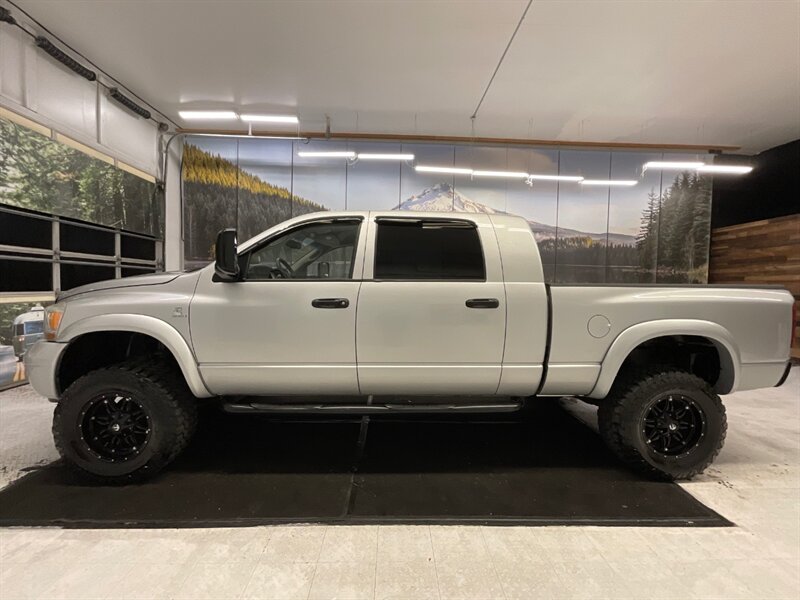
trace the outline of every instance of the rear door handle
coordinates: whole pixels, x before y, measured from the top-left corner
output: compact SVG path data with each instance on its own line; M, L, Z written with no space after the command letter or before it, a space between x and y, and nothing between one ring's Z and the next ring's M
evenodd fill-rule
M327 309L343 309L349 307L349 300L345 298L320 298L318 299L314 299L311 303L313 307Z
M468 308L491 309L498 308L500 303L498 299L494 298L478 298L474 299L470 299L466 300L465 304Z

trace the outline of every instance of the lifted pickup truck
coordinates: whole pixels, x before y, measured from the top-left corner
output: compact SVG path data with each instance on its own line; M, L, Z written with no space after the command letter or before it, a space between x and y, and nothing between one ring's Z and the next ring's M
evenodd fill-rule
M185 447L195 426L197 399L214 398L227 410L241 412L304 411L510 411L537 397L571 395L598 404L601 436L619 457L644 473L663 478L689 478L707 467L722 448L727 420L718 394L781 384L788 371L793 328L793 297L782 288L646 285L546 285L534 236L524 219L506 215L396 212L313 213L289 220L237 246L235 230L219 232L215 263L196 272L159 274L106 281L70 290L45 311L45 338L25 355L30 382L40 394L58 401L52 427L57 448L66 461L83 472L111 481L131 481L159 471Z

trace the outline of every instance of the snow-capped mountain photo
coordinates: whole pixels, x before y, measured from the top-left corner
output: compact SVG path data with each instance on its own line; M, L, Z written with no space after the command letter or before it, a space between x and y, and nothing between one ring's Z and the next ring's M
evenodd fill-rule
M410 197L399 205L398 210L419 211L435 211L498 214L504 214L500 211L473 200L458 192L449 183L439 183ZM558 236L563 238L568 237L578 237L589 238L597 242L605 243L607 239L610 243L627 246L635 246L635 237L630 235L613 233L600 233L586 232L565 228L558 228ZM554 225L550 225L531 220L528 220L535 238L538 241L556 238L557 229Z
M452 212L485 213L492 214L502 212L472 200L454 190L449 183L439 183L409 198L400 204L399 210L422 211L443 211Z

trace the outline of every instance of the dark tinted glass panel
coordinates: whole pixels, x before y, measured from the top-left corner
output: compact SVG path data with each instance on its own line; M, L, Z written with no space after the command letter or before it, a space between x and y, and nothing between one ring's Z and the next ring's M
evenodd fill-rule
M24 334L34 334L43 332L43 321L29 321L24 324Z
M456 222L385 221L379 222L376 248L375 279L483 280L485 276L483 257L477 230L473 226Z
M65 264L61 264L61 290L67 290L82 285L108 279L113 279L115 275L114 267L110 267L87 265Z
M121 268L121 277L128 277L147 274L156 272L154 268L146 268L142 269L136 268Z
M130 258L148 260L155 260L155 241L139 237L129 236L122 234L121 239L121 252L123 260L126 258Z
M48 262L37 262L0 259L0 292L41 291L48 291L52 289L52 265Z
M48 249L52 247L52 223L46 220L12 213L0 212L0 244L13 245Z
M97 229L77 226L63 222L60 225L60 246L61 250L66 251L105 255L110 256L114 256L114 233L110 231L105 231Z

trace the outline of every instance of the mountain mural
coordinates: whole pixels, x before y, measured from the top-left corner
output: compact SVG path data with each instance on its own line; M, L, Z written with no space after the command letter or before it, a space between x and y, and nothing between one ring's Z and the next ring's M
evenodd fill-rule
M504 211L497 210L468 198L456 190L449 183L439 183L417 194L410 197L399 205L398 210L421 211L463 212L470 213L505 214ZM555 239L558 231L558 237L565 238L573 237L586 238L602 243L607 242L623 246L633 246L637 243L635 236L613 233L598 233L586 232L565 228L560 228L531 220L528 220L537 242L546 240Z

